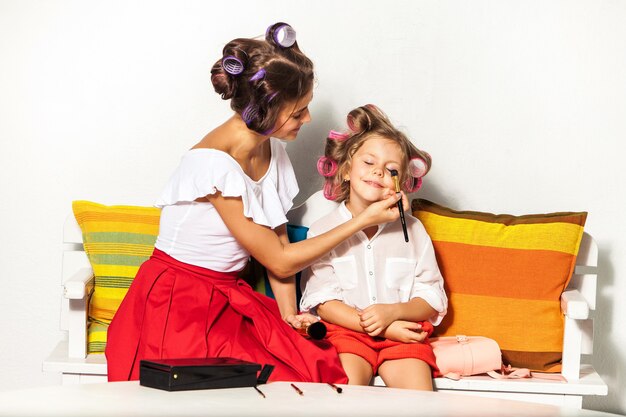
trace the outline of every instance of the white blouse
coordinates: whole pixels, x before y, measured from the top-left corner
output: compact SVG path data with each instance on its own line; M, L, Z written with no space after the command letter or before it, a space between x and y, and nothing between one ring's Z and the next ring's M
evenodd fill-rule
M262 178L256 181L247 176L238 163L227 153L215 149L199 148L188 151L182 158L180 164L171 177L155 205L162 208L159 233L155 247L182 262L222 272L234 272L243 269L250 255L238 242L231 233L212 204L208 202L198 202L194 200L219 191L226 197L241 197L245 216L251 218L255 223L274 228L287 222L286 213L292 207L293 199L299 191L294 171L283 144L278 139L270 138L271 158L268 170Z
M301 285L302 289L301 310L316 313L315 309L320 304L330 300L339 300L352 307L363 309L373 304L380 303L384 304L406 302L416 297L422 298L440 314L430 319L433 325L438 325L446 314L448 301L444 288L444 282L437 263L431 239L420 221L407 213L406 218L409 242L405 242L400 221L381 225L375 235L369 240L362 230L354 235L306 269L302 275ZM312 224L308 233L309 237L317 236L352 218L351 214L343 202L331 213Z

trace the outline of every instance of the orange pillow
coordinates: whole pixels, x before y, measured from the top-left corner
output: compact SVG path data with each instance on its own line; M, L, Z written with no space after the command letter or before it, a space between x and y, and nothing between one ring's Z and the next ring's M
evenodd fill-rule
M449 299L448 313L433 336L485 336L497 341L502 351L504 364L546 372L560 372L561 366L564 319L560 309L560 296L566 287L573 272L587 214L586 212L570 212L516 216L467 211L456 211L423 199L415 199L412 204L413 213L424 225L432 240Z

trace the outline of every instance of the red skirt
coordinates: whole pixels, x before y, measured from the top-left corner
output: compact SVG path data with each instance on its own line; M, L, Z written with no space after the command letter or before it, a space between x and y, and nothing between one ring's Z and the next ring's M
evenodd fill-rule
M328 341L314 341L304 338L283 321L275 300L258 293L233 273L223 273L179 262L156 248L150 259L143 263L118 310L108 330L106 352L109 381L136 380L139 375L139 360L144 359L217 357L231 357L261 364L275 365L270 381L291 381L347 383L347 378L342 368L335 349Z

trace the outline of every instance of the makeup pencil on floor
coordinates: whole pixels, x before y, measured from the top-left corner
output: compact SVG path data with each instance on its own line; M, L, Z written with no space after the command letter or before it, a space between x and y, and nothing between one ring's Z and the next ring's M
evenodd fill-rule
M342 393L343 389L332 383L328 383L329 386L338 393Z
M303 395L303 391L294 384L292 383L290 384L299 395Z
M254 389L264 398L266 398L265 394L256 386L254 386Z

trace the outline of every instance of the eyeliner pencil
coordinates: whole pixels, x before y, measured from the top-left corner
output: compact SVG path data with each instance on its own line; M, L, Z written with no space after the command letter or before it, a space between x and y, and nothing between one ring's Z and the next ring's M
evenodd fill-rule
M404 235L405 242L409 242L409 240L403 206L402 198L396 202L399 210L401 223ZM401 191L399 183L398 174L398 170L390 170L391 175L393 179L396 193L400 193Z

